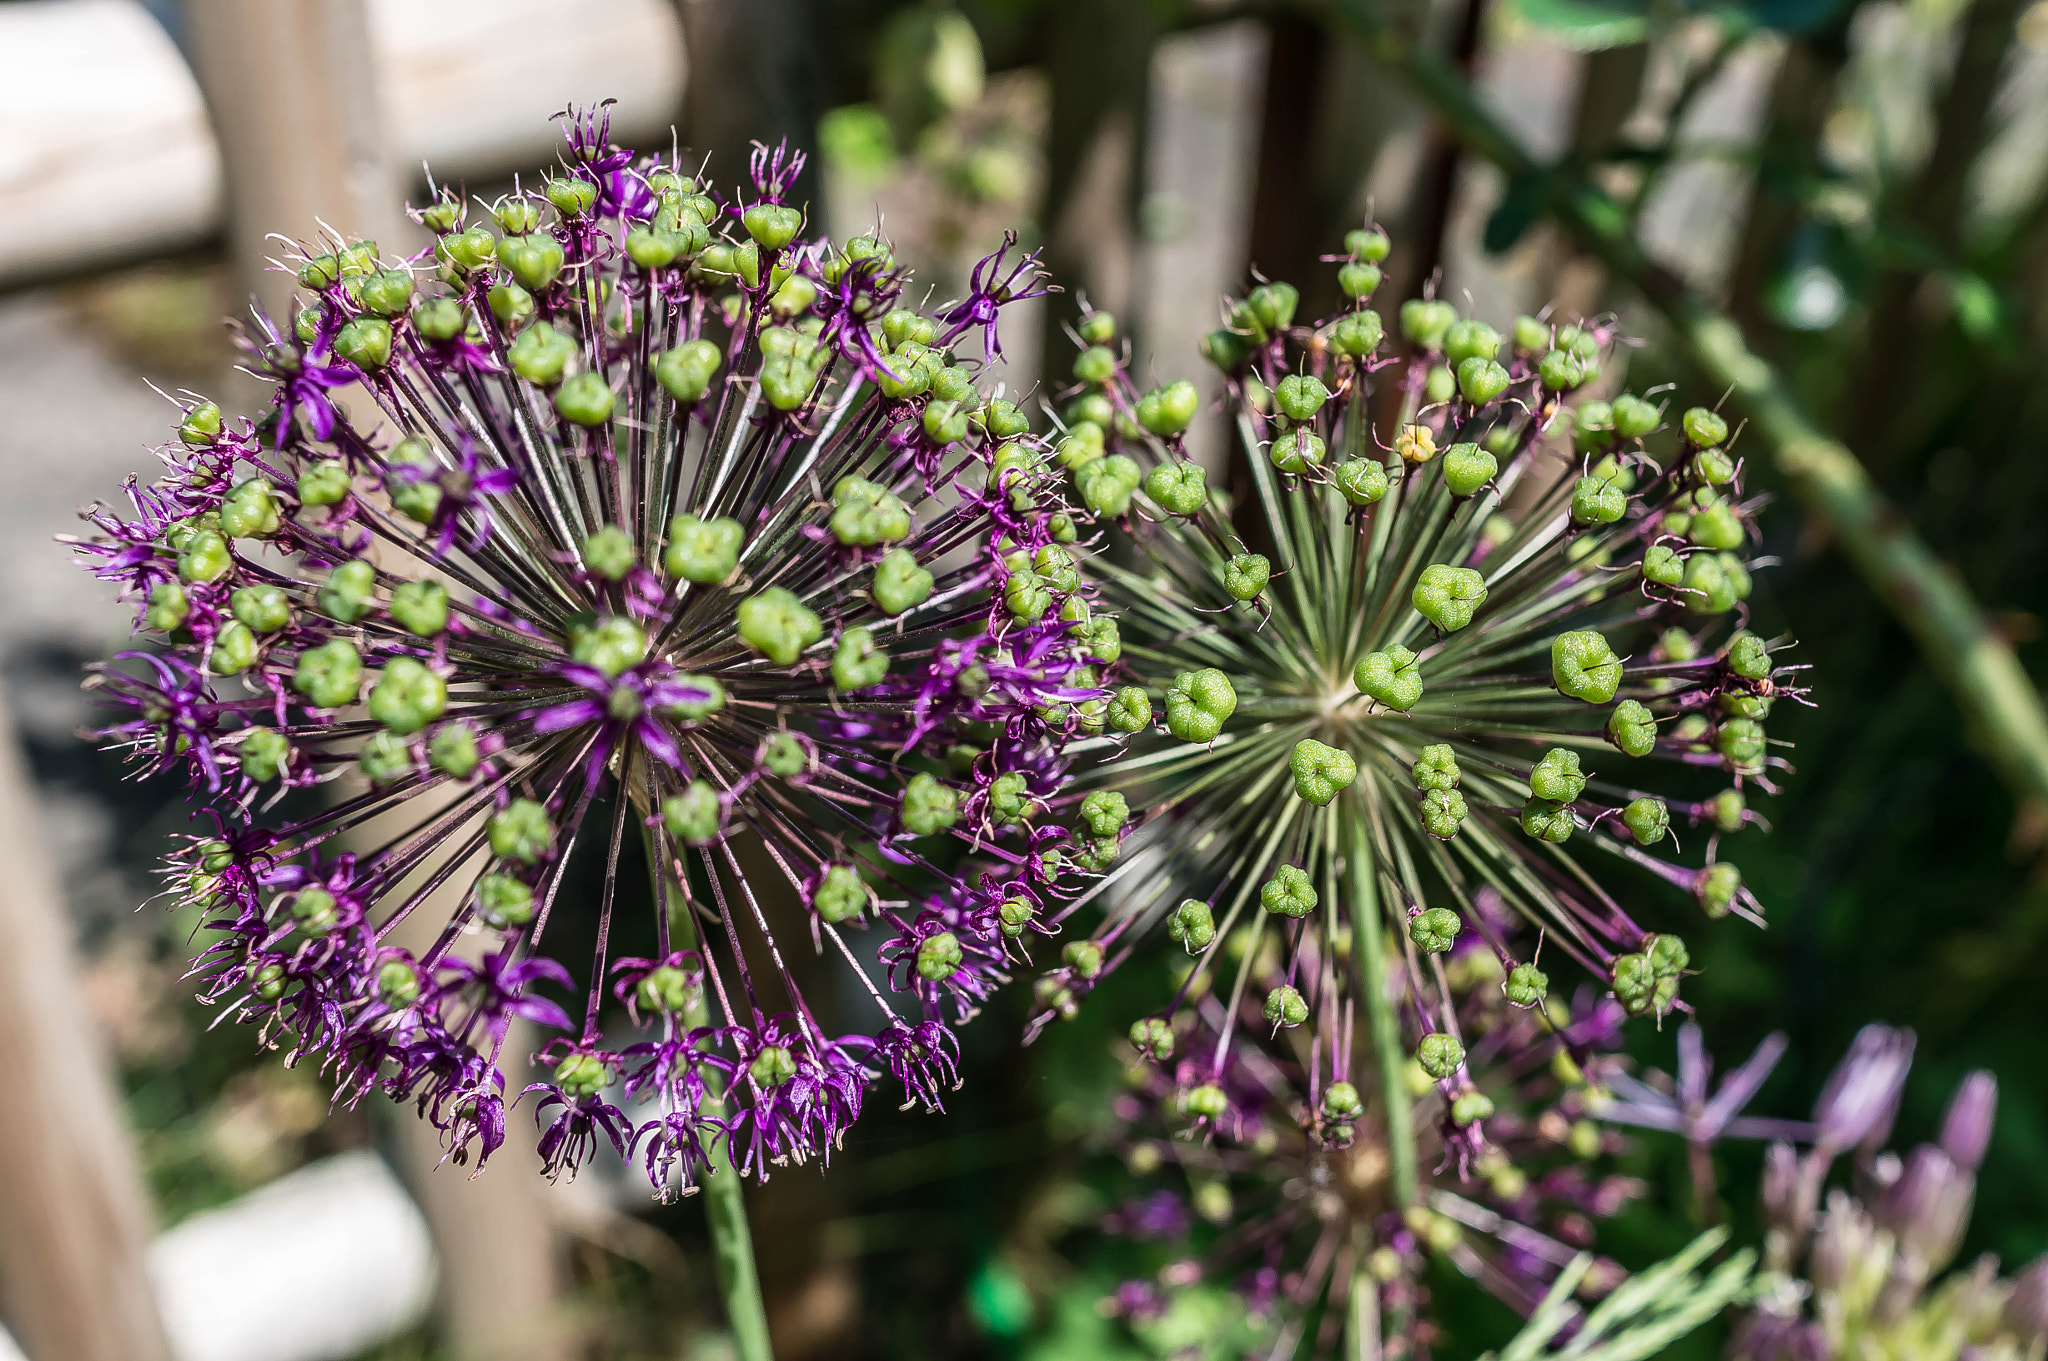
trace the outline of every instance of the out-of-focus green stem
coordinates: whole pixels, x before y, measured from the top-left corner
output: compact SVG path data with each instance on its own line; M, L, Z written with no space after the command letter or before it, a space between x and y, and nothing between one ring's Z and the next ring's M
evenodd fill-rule
M1362 810L1345 809L1349 832L1346 858L1350 889L1353 943L1381 1091L1389 1159L1389 1180L1393 1201L1402 1209L1414 1202L1417 1186L1417 1163L1410 1098L1405 1082L1406 1059L1393 1002L1388 996L1385 935L1375 878L1375 857Z
M716 1141L711 1153L712 1173L705 1181L702 1193L715 1256L715 1275L726 1310L728 1324L738 1361L774 1361L744 1198L744 1182L732 1159L729 1138ZM666 886L673 943L682 950L702 950L694 915L671 878ZM684 1007L684 1023L693 1031L712 1023L706 990L699 988ZM706 1070L704 1114L716 1118L724 1115L723 1078L714 1070ZM657 897L665 896L659 877L665 873L651 834L644 842Z
M1620 205L1569 168L1542 166L1445 60L1407 37L1375 0L1331 0L1332 11L1390 73L1406 82L1468 149L1514 177L1543 182L1547 208L1575 238L1616 276L1632 284L1666 319L1691 360L1713 384L1727 388L1762 436L1779 472L1919 644L1927 662L1964 708L1968 736L2021 801L2048 808L2048 718L2037 689L1958 575L1914 531L1907 516L1881 494L1851 450L1816 426L1796 404L1773 367L1750 350L1738 325L1643 252Z

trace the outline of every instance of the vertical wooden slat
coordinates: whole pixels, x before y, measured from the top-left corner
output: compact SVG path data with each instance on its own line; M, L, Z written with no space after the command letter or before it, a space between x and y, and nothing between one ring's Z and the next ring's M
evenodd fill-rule
M0 1104L0 1301L8 1324L31 1361L166 1361L169 1355L143 1262L152 1216L124 1126L118 1094L76 979L71 927L32 786L18 749L12 719L0 697L0 912L0 1046L8 1056L9 1079Z

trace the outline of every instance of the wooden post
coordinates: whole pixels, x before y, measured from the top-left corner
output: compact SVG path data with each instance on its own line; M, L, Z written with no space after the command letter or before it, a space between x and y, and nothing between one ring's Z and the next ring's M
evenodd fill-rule
M77 983L68 915L40 821L41 812L17 746L13 721L0 698L0 884L0 1043L9 1057L8 1091L0 1104L0 1297L7 1323L32 1361L167 1361L169 1354L143 1261L152 1221L111 1073Z
M240 282L282 324L295 284L291 276L271 269L266 261L281 254L281 243L268 239L273 232L311 243L323 222L348 236L375 239L388 250L400 245L405 232L400 186L387 161L364 0L187 0L188 49L220 147L229 204L229 239Z

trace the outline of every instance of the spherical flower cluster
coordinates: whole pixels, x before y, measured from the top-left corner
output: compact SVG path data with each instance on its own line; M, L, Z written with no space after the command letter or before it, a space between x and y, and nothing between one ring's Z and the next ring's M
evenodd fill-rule
M1162 1242L1163 1260L1153 1275L1125 1284L1111 1304L1141 1334L1173 1329L1186 1315L1227 1316L1234 1343L1217 1354L1265 1356L1279 1340L1324 1322L1315 1355L1338 1354L1393 1357L1427 1355L1438 1329L1429 1312L1424 1268L1435 1255L1527 1314L1537 1306L1553 1278L1593 1243L1595 1221L1616 1213L1643 1189L1633 1179L1597 1170L1621 1142L1591 1119L1602 1085L1615 1073L1622 1009L1587 986L1571 1006L1553 996L1540 1011L1517 1008L1502 995L1500 966L1490 948L1471 940L1448 955L1443 974L1476 1078L1457 1098L1467 1124L1483 1112L1492 1138L1476 1158L1457 1156L1458 1125L1446 1120L1436 1085L1420 1065L1401 1074L1399 1126L1421 1128L1421 1183L1405 1200L1392 1157L1386 1092L1351 1080L1350 1030L1330 982L1353 966L1347 930L1328 943L1311 934L1295 956L1269 936L1247 962L1249 985L1220 996L1194 976L1171 1022L1150 1016L1133 1025L1130 1088L1116 1100L1114 1146L1128 1168L1148 1178L1161 1173L1179 1190L1156 1190L1110 1217L1112 1230ZM1623 1274L1604 1259L1581 1287L1596 1294ZM1306 1025L1310 995L1325 1015L1319 1028Z
M411 259L339 240L293 261L304 293L284 326L259 317L250 366L275 383L275 406L255 425L188 401L163 481L130 489L132 515L95 508L83 557L136 603L147 646L98 671L97 689L126 710L110 731L148 771L185 770L214 827L171 857L176 896L207 913L206 996L289 1054L331 1068L346 1099L373 1088L417 1101L458 1157L486 1156L504 1139L514 1019L560 1031L543 1052L552 1077L527 1089L550 1172L574 1167L602 1141L642 1159L658 1187L691 1189L721 1137L746 1171L831 1153L883 1071L926 1106L956 1083L954 1026L1005 976L1021 924L1065 901L1076 875L1043 811L1060 790L1070 705L1094 696L1089 648L1114 650L1061 546L1076 536L1015 404L981 387L1001 305L1041 290L1034 259L984 261L970 298L927 314L899 304L905 280L884 240L810 241L786 195L802 157L760 148L734 194L612 146L602 112L569 116L560 170L482 211L447 192L415 214L436 244ZM873 1000L872 1026L840 1035L805 1000L784 955L799 942L843 961ZM620 870L641 847L658 883L650 921L628 922ZM630 1021L646 1036L622 1045L606 1038Z

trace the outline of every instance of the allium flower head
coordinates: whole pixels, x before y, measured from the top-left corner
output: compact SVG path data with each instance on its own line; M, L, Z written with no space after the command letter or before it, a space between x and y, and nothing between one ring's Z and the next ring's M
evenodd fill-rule
M729 194L609 144L601 109L565 118L566 155L543 187L479 208L446 192L414 215L436 235L432 251L401 260L366 242L331 242L292 261L304 294L284 326L258 317L250 367L276 382L274 407L253 424L190 401L158 484L129 488L132 515L94 508L87 562L137 604L147 648L98 673L99 690L126 710L110 731L148 771L182 769L216 828L172 856L174 885L218 933L197 963L210 1001L262 1026L268 1041L332 1069L345 1097L373 1088L417 1099L459 1156L488 1154L506 1135L506 1034L515 1018L553 1029L551 1080L530 1089L550 1169L572 1168L602 1140L642 1158L658 1185L693 1185L708 1141L728 1135L747 1170L831 1152L884 1070L928 1106L955 1084L953 1026L1005 977L1017 922L1063 902L1062 832L1033 825L1061 784L1062 705L1093 693L1076 632L1090 605L1071 573L1040 571L1075 534L1013 403L984 390L978 360L953 356L994 326L998 300L980 295L924 313L899 305L904 279L883 240L807 241L801 209L782 201L802 156L758 148L750 181ZM797 948L841 958L873 998L872 1025L841 1035L807 1004L786 961ZM642 838L662 882L644 960L612 957L621 855ZM605 1040L614 1013L651 1035L619 1048ZM1007 299L1029 290L1030 260L996 281ZM596 943L594 959L558 955L563 936ZM730 1089L728 1115L706 1115L706 1087ZM599 892L573 888L576 863L596 866Z

